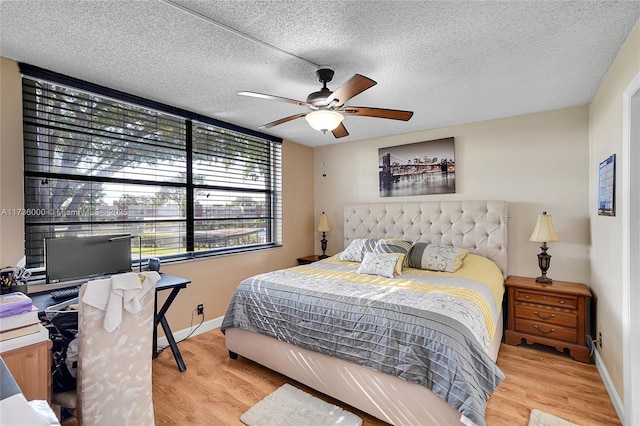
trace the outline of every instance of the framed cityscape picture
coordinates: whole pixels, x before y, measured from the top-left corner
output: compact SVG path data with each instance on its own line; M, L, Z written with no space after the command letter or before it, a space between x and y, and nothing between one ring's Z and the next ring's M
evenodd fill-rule
M615 162L616 158L614 154L609 157L600 163L599 168L598 204L598 215L607 216L615 216Z
M381 197L406 196L455 193L455 176L454 137L383 148L379 148L379 193Z

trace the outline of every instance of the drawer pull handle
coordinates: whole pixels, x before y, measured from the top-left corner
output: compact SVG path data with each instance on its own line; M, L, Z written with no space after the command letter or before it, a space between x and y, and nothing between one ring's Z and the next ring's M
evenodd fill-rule
M560 299L559 302L560 304L564 304L565 303L564 299Z
M526 296L525 294L525 298L528 299L531 297L527 294Z
M534 325L534 328L538 330L540 332L544 334L549 334L555 332L555 329L552 328L550 331L545 331L539 328L538 325Z
M534 314L540 318L546 320L551 319L555 317L555 314L551 314L550 316L545 317L541 315L536 311L534 311Z
M546 301L547 300L547 296L542 296L542 300Z

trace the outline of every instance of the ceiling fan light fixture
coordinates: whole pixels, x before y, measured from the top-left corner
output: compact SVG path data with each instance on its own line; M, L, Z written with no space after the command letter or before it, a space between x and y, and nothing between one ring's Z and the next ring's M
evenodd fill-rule
M338 127L344 119L343 115L337 112L329 110L318 110L306 114L305 118L312 128L318 131L325 133L328 131L332 131Z

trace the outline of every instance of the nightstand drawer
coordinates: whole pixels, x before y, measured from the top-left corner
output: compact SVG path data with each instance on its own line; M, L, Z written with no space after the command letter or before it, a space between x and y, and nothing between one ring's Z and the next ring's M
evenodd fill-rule
M539 321L533 321L516 318L515 322L516 324L515 331L539 336L570 343L577 343L578 338L577 334L577 330L566 328L560 326Z
M573 309L577 308L577 298L569 296L557 296L559 295L541 293L520 289L515 289L515 298L518 300L533 303L539 303L547 305L552 305Z
M575 311L563 312L558 309L554 310L553 308L542 308L534 306L526 306L521 303L523 302L516 302L515 311L516 317L526 319L537 321L542 321L549 324L553 324L573 328L577 328L578 324L578 318Z

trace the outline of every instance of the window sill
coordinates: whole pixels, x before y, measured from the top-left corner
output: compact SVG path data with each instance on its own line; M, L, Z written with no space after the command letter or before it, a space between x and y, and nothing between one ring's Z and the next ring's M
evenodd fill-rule
M259 246L220 250L197 253L190 253L183 255L178 255L173 257L161 259L161 265L171 265L189 262L197 260L202 260L247 253L266 250L278 249L282 248L282 244L267 244ZM28 284L28 293L33 294L44 292L67 287L76 286L88 281L90 279L82 279L46 284L43 270L38 274L34 273L31 277ZM132 265L132 271L137 271L141 268L138 262L137 262ZM146 270L146 266L143 262L143 270ZM90 278L97 279L100 277Z

